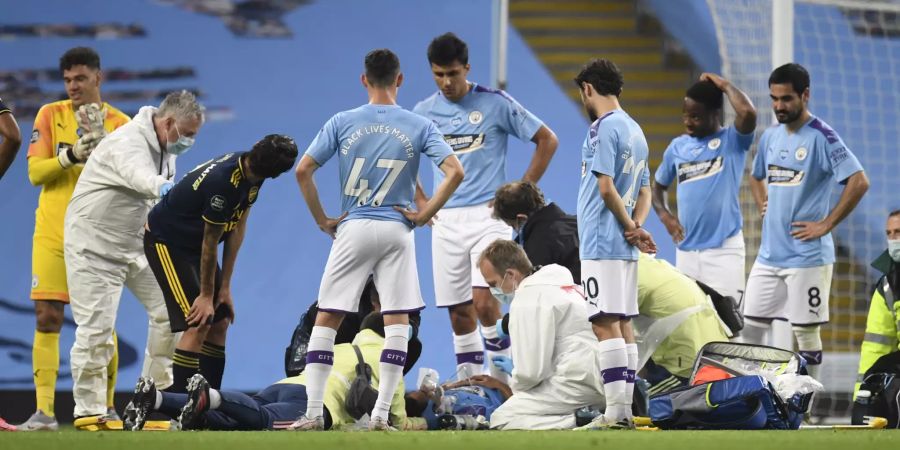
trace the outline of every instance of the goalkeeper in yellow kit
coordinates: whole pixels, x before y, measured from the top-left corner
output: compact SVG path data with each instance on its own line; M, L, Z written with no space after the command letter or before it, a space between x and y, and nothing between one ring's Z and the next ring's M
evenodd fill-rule
M54 415L55 386L59 367L59 335L64 317L64 306L69 300L63 251L63 225L66 208L84 164L93 149L105 135L128 122L128 116L100 100L101 75L99 55L91 48L77 47L66 52L60 59L60 70L69 99L46 104L41 108L36 116L28 150L28 175L31 183L42 188L36 213L33 243L31 297L35 304L36 328L33 346L33 370L37 404L37 410L27 421L18 427L21 431L57 429L58 425ZM107 402L111 415L116 413L112 404L118 361L117 355L110 361Z

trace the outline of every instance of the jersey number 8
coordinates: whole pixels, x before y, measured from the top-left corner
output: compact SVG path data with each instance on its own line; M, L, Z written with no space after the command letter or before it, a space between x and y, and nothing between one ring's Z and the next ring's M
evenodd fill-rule
M365 162L365 158L355 158L353 165L344 188L344 195L352 197L358 197L357 205L361 206L367 203L373 191L369 187L369 181L360 177ZM407 162L402 160L384 159L378 159L376 163L376 167L389 170L388 174L372 200L372 205L377 207L381 205L389 191L405 167Z

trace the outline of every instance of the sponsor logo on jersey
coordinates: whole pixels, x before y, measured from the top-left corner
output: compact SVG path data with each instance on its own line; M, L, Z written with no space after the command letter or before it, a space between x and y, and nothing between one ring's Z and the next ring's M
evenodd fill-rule
M835 149L831 151L829 156L834 166L838 165L844 161L849 158L849 153L845 147L841 146L841 147Z
M31 283L31 287L32 289L36 289L37 288L39 284L39 280L38 275L34 274L33 274Z
M210 206L213 210L220 211L224 210L225 202L225 198L219 195L214 195L210 200Z
M40 138L40 133L38 129L34 129L31 135L30 142L31 143L36 143Z
M799 186L803 180L805 173L802 171L771 164L769 164L767 173L769 185L782 186Z
M808 155L808 150L804 147L799 147L795 152L795 156L796 160L801 161L805 160Z
M481 123L482 122L484 117L482 113L481 112L476 110L469 113L468 118L469 122L473 125L477 125Z
M679 183L685 183L699 180L710 177L722 171L724 164L724 159L721 155L717 157L709 160L686 162L678 165L677 174Z
M721 139L719 138L714 138L707 144L708 148L712 150L716 150L720 147L721 143Z
M483 148L485 134L481 133L482 134L449 134L444 136L446 143L457 153L461 154L473 152Z

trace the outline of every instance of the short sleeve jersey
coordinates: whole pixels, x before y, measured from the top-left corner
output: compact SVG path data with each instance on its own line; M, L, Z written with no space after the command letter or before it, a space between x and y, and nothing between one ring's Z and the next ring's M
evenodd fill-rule
M703 250L720 247L726 239L735 235L742 229L742 218L739 199L740 184L744 169L747 152L753 142L753 133L741 134L731 125L703 138L696 138L686 134L674 139L665 151L662 162L654 176L659 185L670 186L677 181L677 191L678 219L685 229L685 239L678 244L678 248L685 251Z
M648 148L646 139L639 125L623 110L613 110L598 118L590 127L582 148L581 180L579 190L577 215L580 244L580 256L582 260L637 260L639 251L624 239L624 229L602 200L597 179L601 174L612 178L617 191L622 198L629 217L632 213L641 187L649 185Z
M449 208L475 205L487 202L492 199L497 188L506 182L506 158L509 134L523 141L530 141L543 125L541 121L504 91L473 84L469 92L457 102L450 101L439 91L416 105L412 111L427 118L435 123L460 160L466 175L464 180L444 206ZM435 170L435 187L442 181L443 175L439 170Z
M423 154L438 166L453 153L434 124L423 117L395 105L366 104L355 109L336 114L322 128L305 153L321 166L337 154L339 165L339 175L342 212L348 212L347 220L359 219L390 220L397 221L412 225L394 206L407 207L412 205L420 159Z
M864 170L858 160L834 130L822 120L814 116L793 134L782 124L767 129L761 136L751 175L758 180L767 180L768 203L763 222L762 238L757 260L763 264L783 268L803 268L830 264L835 261L834 243L830 233L814 240L802 241L791 236L792 222L821 220L829 215L832 192L836 183L844 183L852 174Z
M247 152L238 152L223 155L200 165L188 173L175 185L149 213L148 222L152 235L164 243L193 252L200 252L206 223L224 226L225 230L220 241L224 241L235 228L243 215L255 202L263 182L251 183L244 174L242 157Z

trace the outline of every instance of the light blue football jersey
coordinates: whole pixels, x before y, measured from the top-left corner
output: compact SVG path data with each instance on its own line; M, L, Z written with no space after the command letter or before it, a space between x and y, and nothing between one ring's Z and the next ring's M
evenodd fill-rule
M835 182L844 183L849 176L863 169L856 157L847 147L835 131L823 121L814 116L795 133L789 132L786 126L782 124L767 129L761 136L753 166L752 176L759 180L768 179L768 203L763 222L761 245L757 259L760 263L781 268L796 268L813 267L833 263L835 259L834 244L830 233L816 240L802 241L791 236L792 222L823 220L830 212L830 201Z
M678 244L678 248L685 251L702 250L721 247L724 241L742 230L742 216L740 208L739 193L747 152L753 142L753 133L741 134L731 125L703 138L696 138L686 134L676 137L664 152L663 160L655 174L656 182L669 187L677 181L676 190L679 220L685 230L685 239Z
M350 212L345 220L365 218L379 220L393 220L412 225L402 214L395 210L393 206L408 207L412 205L420 157L424 153L437 166L453 153L434 124L422 117L395 105L366 104L355 109L338 113L327 122L305 152L321 166L338 152L342 212Z
M624 201L628 214L632 214L641 187L649 185L648 148L646 139L640 127L628 114L621 110L613 110L598 118L590 127L582 149L581 179L578 198L577 217L580 242L580 256L582 260L637 260L639 251L624 239L624 229L610 210L606 208L600 194L597 178L600 174L612 177L617 191Z
M457 102L448 101L440 91L417 104L413 111L433 121L444 135L447 142L453 149L460 160L466 175L464 180L444 206L448 208L476 205L485 203L492 199L497 188L506 182L506 160L508 136L513 135L524 141L530 141L543 124L537 117L523 107L504 91L473 84L469 92ZM439 170L435 170L435 187L442 181L443 175Z

